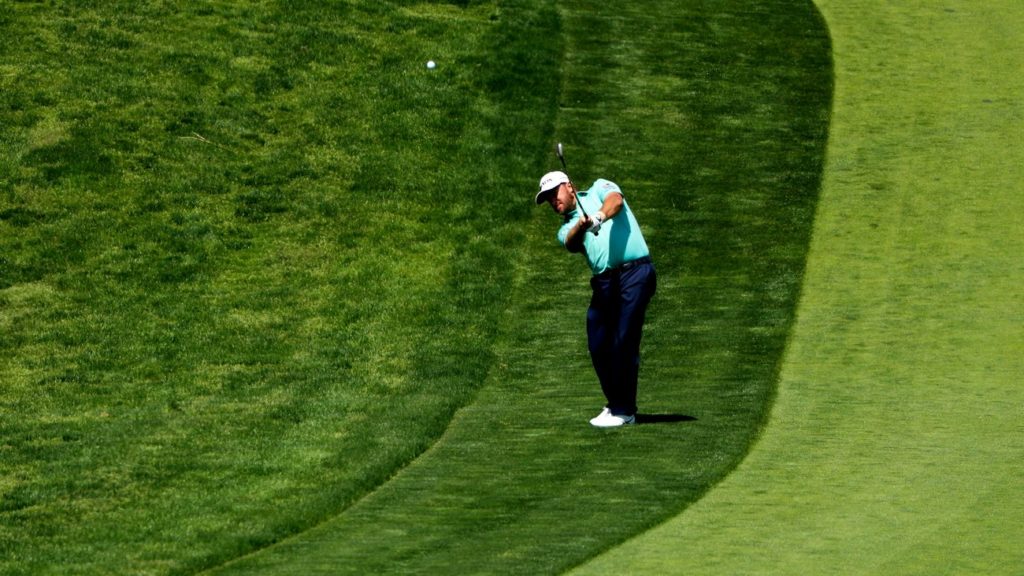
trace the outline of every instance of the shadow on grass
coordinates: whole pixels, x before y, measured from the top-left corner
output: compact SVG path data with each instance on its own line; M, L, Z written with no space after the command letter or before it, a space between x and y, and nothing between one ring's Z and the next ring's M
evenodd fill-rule
M635 424L662 424L686 422L696 421L697 417L679 414L647 414L637 413Z

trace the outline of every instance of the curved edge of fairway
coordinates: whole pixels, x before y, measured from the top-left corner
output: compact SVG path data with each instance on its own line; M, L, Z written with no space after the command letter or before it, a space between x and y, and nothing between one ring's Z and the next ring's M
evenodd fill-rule
M1017 573L1024 562L1019 544L1024 538L1024 497L1019 489L1024 448L1020 375L1024 373L1024 304L1019 287L1024 281L1024 239L1016 219L1024 210L1024 196L1019 193L1024 155L1016 139L1023 131L1020 29L1024 26L1024 4L1010 0L995 0L982 7L963 2L883 2L879 0L817 0L832 32L836 69L836 92L825 177L800 306L769 425L757 446L734 473L681 515L574 570L575 574L642 573L677 574L852 574Z

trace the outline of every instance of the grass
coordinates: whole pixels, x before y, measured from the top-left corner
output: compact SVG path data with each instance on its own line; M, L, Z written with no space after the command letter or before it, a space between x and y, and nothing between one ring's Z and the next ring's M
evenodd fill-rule
M683 515L594 561L576 573L757 574L1018 574L1024 560L1019 547L1024 502L1017 487L1024 448L1020 431L1022 345L1020 284L1024 270L1020 263L1021 153L1015 143L1021 133L1018 34L1024 15L1019 2L994 2L981 10L962 2L940 7L926 2L890 3L865 0L854 2L820 2L834 38L836 68L836 102L822 194L798 317L782 372L779 395L763 439L734 474Z
M686 7L667 2L625 12L594 3L522 0L505 2L374 2L259 4L14 3L0 18L0 471L0 571L7 573L189 573L222 566L224 572L417 571L555 572L583 561L685 508L737 464L765 421L797 296L820 178L831 85L827 35L810 3L738 2ZM554 166L550 146L564 140L571 171L579 181L604 176L623 185L653 248L661 280L646 338L642 388L644 411L673 421L602 435L585 424L601 402L581 341L586 294L586 266L554 245L554 217L529 203L537 175Z
M3 573L184 572L263 546L342 510L422 451L444 430L454 410L471 399L489 367L488 349L507 273L485 235L509 229L521 209L479 212L475 193L503 186L506 200L533 179L508 187L505 174L525 174L551 116L551 108L481 63L500 11L494 6L364 4L289 3L288 10L237 3L140 7L132 3L88 5L16 4L4 17L2 146L0 300L2 304L2 519ZM429 57L441 64L429 74L423 65Z

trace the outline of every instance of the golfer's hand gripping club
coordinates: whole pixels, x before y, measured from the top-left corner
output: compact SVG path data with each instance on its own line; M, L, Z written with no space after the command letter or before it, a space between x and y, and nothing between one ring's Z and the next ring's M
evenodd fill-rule
M598 235L602 225L606 219L606 218L603 212L599 211L592 216L588 218L591 222L589 226L589 231L592 232L595 236Z

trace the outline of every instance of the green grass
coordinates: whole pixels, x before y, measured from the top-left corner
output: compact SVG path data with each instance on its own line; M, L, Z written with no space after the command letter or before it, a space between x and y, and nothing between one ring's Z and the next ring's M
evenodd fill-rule
M227 572L401 571L554 572L577 564L685 508L738 463L765 421L799 289L823 160L831 85L827 35L811 3L738 1L694 6L652 2L644 11L584 2L351 2L338 3L12 3L0 17L0 554L0 573L188 573L223 565ZM643 412L693 418L601 435L585 423L603 402L584 352L582 319L588 296L585 264L556 247L554 216L530 203L537 175L554 166L553 141L563 140L575 179L611 178L623 186L653 248L661 282L647 331L641 393Z
M1020 463L1024 455L1021 421L1024 333L1021 323L1024 239L1018 222L1024 203L1020 189L1024 156L1017 143L1022 132L1019 36L1024 14L1020 2L990 2L981 10L969 3L857 1L820 1L834 39L836 70L836 98L824 183L798 318L782 372L778 398L764 437L738 470L687 512L574 573L740 574L1019 574L1024 565Z
M246 552L329 517L371 489L423 450L444 430L454 410L471 399L490 365L489 347L509 273L488 236L507 233L526 209L509 201L533 184L531 173L552 118L553 85L534 94L483 63L502 23L497 5L393 5L365 2L276 6L235 3L141 7L135 4L15 4L3 17L0 261L2 516L3 573L183 572ZM478 211L480 190L490 190L506 207ZM441 65L427 72L428 57Z

